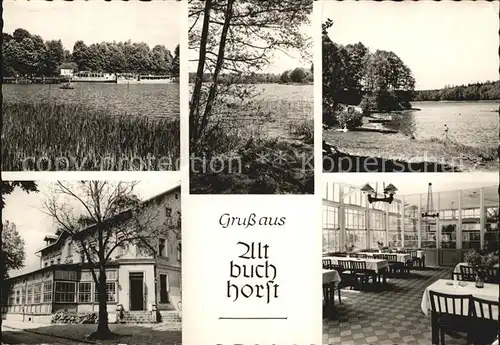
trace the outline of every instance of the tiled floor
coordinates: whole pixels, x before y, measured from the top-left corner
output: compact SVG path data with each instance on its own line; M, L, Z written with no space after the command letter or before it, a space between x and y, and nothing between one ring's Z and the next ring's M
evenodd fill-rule
M424 315L420 306L423 293L426 287L438 279L443 278L449 278L452 268L428 268L421 270L412 270L409 278L388 278L387 287L381 292L363 292L347 290L342 290L342 302L340 306L336 297L335 302L339 314L337 320L323 319L323 344L360 345L375 344L380 345L423 344L427 345L431 344L430 325L430 317ZM446 344L466 344L465 340L446 337Z

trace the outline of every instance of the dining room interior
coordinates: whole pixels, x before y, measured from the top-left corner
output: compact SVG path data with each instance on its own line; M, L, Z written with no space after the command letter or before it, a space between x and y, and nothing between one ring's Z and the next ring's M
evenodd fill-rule
M323 344L330 344L498 344L499 294L499 233L499 176L495 173L430 174L379 174L324 174L322 183L323 289Z

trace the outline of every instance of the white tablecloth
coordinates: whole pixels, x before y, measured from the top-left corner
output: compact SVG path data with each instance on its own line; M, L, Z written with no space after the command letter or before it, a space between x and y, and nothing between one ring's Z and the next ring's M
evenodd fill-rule
M467 282L467 285L463 287L458 285L458 282L446 279L440 279L435 282L426 288L423 294L421 304L421 309L426 316L431 308L429 293L431 291L449 294L470 294L476 297L492 301L498 301L499 297L499 289L498 285L485 283L483 288L476 288L474 282ZM498 309L492 311L496 319L498 319ZM447 285L446 282L453 282L453 285Z
M374 271L379 274L379 270L380 270L388 267L388 263L387 260L379 259L373 259L369 258L363 259L354 258L342 257L338 257L326 256L328 257L323 257L323 259L329 259L333 262L331 263L336 265L338 264L338 260L353 261L365 261L366 263L366 268Z
M372 257L377 254L380 255L395 255L397 256L397 260L398 262L402 262L404 263L411 259L411 255L410 254L400 253L384 253L366 252L360 252L357 254L365 254L368 256Z
M323 284L332 282L337 283L341 282L341 277L337 270L325 269L323 269Z

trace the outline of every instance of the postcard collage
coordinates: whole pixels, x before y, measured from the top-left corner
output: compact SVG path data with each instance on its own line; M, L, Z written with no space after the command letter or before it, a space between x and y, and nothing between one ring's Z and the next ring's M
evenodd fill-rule
M249 344L304 345L499 344L499 165L500 97L499 64L500 1L174 0L6 0L2 2L2 99L1 160L2 223L0 262L0 344L149 344L184 345Z

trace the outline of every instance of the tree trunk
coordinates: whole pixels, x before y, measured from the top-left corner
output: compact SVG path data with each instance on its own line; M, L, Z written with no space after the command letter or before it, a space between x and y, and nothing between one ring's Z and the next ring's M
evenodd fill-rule
M6 264L4 260L3 243L3 224L0 230L0 279L2 280L0 284L0 344L3 344L2 337L3 310L4 304L4 289L7 285L6 283L5 285L6 271Z
M195 151L196 149L198 138L197 134L198 132L201 95L201 91L203 79L206 57L206 53L209 29L210 16L210 12L212 5L212 0L207 0L205 3L203 27L202 30L200 42L200 47L197 71L195 82L190 104L189 126L190 138L191 152Z
M106 339L112 339L113 335L109 328L108 321L107 303L106 284L106 275L104 266L100 264L99 273L98 284L99 312L99 318L97 330L92 334L92 338L97 339L105 340Z
M221 35L221 39L219 45L219 50L217 56L217 60L209 93L203 116L201 122L199 130L198 137L201 137L203 132L206 128L208 124L208 120L211 115L212 109L214 103L217 87L218 82L218 78L223 67L225 50L227 36L233 14L233 6L234 0L228 0L228 1L225 13L225 19L222 30Z

